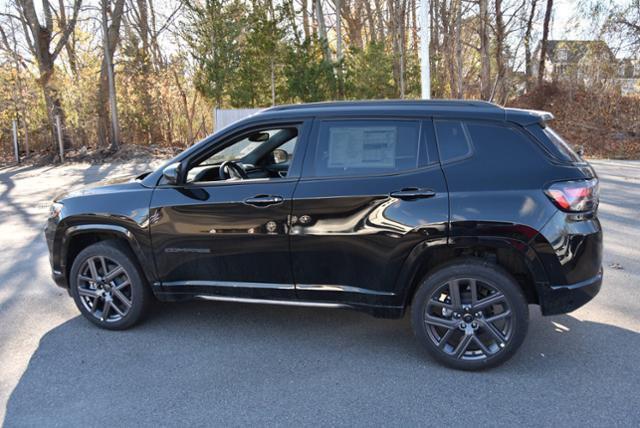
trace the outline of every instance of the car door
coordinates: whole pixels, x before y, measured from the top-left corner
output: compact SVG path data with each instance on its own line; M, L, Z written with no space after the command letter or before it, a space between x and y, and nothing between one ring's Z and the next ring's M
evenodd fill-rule
M432 122L428 120L412 120L388 118L359 118L355 119L320 119L315 121L306 156L302 177L295 190L291 224L292 268L298 296L302 299L387 304L396 300L395 280L406 257L416 245L430 240L447 239L448 198L445 180L438 162Z
M188 183L175 186L160 186L153 192L150 213L150 233L162 292L258 298L296 298L290 264L288 225L294 188L298 180L306 129L304 122L278 126L295 126L299 131L291 165L285 177L263 178Z

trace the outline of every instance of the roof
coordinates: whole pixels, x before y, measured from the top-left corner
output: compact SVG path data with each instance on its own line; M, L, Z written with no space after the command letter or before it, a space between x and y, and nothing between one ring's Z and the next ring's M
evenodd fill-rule
M266 109L253 117L275 118L280 117L296 117L311 116L336 117L365 115L384 116L395 116L418 117L426 114L436 117L447 117L454 116L492 118L499 120L504 119L504 109L497 105L484 101L468 100L371 100L367 101L344 101L322 102L277 106Z
M317 116L332 117L360 116L364 115L385 116L423 117L426 115L438 118L462 118L498 120L507 120L523 124L548 120L548 115L543 117L541 112L507 108L486 101L474 100L458 100L439 99L435 100L381 100L320 102L277 106L266 109L253 116L253 118L284 118Z
M574 63L578 62L588 54L604 56L608 60L614 61L615 57L606 42L602 40L549 40L547 43L547 58L553 61L560 61L570 63ZM560 60L558 54L564 50L567 52L567 59Z

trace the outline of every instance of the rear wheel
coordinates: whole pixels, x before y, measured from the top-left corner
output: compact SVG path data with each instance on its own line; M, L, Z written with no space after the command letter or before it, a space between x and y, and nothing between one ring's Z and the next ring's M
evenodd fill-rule
M98 326L108 329L117 330L129 328L142 319L145 314L147 306L151 296L146 283L129 249L125 246L116 241L104 241L92 245L81 251L75 259L70 272L70 291L78 308L85 317Z
M528 308L526 300L518 284L509 273L496 265L473 259L466 259L442 267L425 278L415 295L412 306L412 323L415 334L424 345L429 353L439 361L451 367L464 370L475 370L492 367L502 363L512 356L524 340L528 326Z

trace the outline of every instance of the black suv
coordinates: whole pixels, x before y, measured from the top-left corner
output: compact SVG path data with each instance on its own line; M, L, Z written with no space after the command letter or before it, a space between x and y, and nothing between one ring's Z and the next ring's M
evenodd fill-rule
M569 312L591 300L601 288L602 231L597 215L598 181L595 172L548 125L550 113L499 107L491 103L466 101L383 101L326 103L273 107L235 123L181 153L161 168L129 181L67 193L54 201L46 229L55 283L68 289L82 314L100 327L123 330L140 320L153 296L160 300L206 299L257 303L352 308L379 317L400 318L410 306L413 328L418 339L437 360L460 369L476 369L494 366L510 357L524 340L528 323L528 304L538 304L545 315Z

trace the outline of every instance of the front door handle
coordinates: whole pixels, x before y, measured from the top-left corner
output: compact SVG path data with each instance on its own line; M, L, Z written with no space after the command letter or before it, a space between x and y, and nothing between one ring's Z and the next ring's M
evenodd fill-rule
M400 190L391 192L389 196L396 198L406 200L425 198L430 198L436 195L435 191L431 189L424 189L412 187L410 188L404 188Z
M247 204L259 207L265 207L271 205L282 203L285 199L281 196L267 195L257 195L253 197L245 199L244 202Z

